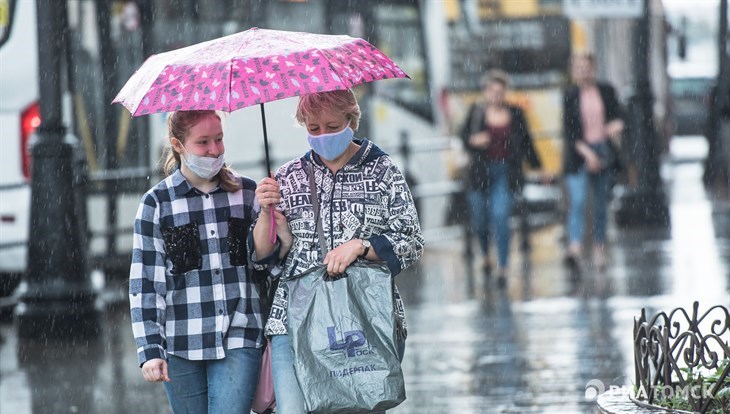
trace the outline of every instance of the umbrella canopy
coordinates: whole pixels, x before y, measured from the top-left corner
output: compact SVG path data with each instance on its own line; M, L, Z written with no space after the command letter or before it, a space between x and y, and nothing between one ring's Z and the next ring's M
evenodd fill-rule
M409 78L406 73L373 45L362 39L343 35L327 35L253 28L239 33L152 56L146 60L130 78L113 101L126 107L133 116L181 110L219 110L229 112L252 105L310 93L350 88L361 83L390 78Z
M363 39L342 35L326 35L252 28L246 31L179 49L151 56L136 70L112 102L121 103L133 116L182 110L219 110L228 112L260 103L262 119L267 176L271 170L264 107L265 102L316 92L346 89L365 82L390 78L408 78L405 72L375 47ZM276 240L274 213L271 209L271 242Z

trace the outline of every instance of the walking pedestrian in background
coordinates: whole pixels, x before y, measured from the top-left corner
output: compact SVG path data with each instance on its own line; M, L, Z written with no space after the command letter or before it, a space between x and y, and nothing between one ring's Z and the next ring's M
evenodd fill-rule
M541 162L534 148L525 116L521 109L506 102L505 97L509 82L507 74L500 70L491 70L484 75L481 81L483 100L477 102L470 109L460 135L471 157L468 173L467 184L472 229L476 235L483 255L482 268L486 275L491 275L491 265L489 259L489 247L490 235L494 237L496 243L498 264L497 279L499 286L504 286L507 280L510 242L511 238L510 220L515 200L515 194L522 191L524 180L523 163L526 159L533 168L541 168Z
M332 276L341 276L355 260L384 261L393 276L421 259L424 243L414 202L403 175L387 154L368 140L353 137L360 120L360 109L352 90L338 90L300 96L295 119L306 129L311 151L281 167L274 178L262 179L255 193L265 218L270 208L275 208L286 216L293 238L293 244L280 272L283 281L322 264L327 265L327 272ZM282 285L277 289L265 332L271 336L274 382L278 414L305 414L305 399L295 373L291 339L287 333L287 298L297 292L287 292ZM257 257L270 256L275 247L269 239L270 221L262 219L254 227L254 244ZM317 229L317 217L321 223L328 253L322 258ZM310 174L314 174L315 194L319 199L319 212L314 210L310 196ZM402 313L402 302L396 289L397 308Z
M569 199L567 222L568 244L566 263L574 269L580 269L584 231L586 204L589 190L593 193L592 229L593 243L593 264L602 269L606 264L605 246L606 242L607 213L613 177L613 170L618 160L618 151L613 140L618 141L624 127L620 112L620 107L613 86L596 81L595 59L592 54L575 55L572 60L572 72L573 84L564 91L563 110L564 160L563 168Z
M246 236L258 213L254 208L256 182L232 172L225 165L221 118L213 111L172 112L168 119L169 144L164 167L167 177L142 196L135 222L129 291L132 325L143 375L148 382L163 382L173 413L249 413L257 383L263 343L262 309L256 286L251 278Z

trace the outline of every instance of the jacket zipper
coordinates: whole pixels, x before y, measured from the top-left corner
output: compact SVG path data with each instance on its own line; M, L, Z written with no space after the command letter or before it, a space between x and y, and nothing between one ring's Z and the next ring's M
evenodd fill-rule
M337 180L337 175L341 169L337 173L333 174L333 184L330 196L329 216L330 228L330 247L328 250L330 251L334 249L334 237L333 216L334 194L336 190Z

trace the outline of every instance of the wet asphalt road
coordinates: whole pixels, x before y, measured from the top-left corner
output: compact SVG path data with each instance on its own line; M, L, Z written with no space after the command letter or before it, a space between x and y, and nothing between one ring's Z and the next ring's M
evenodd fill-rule
M587 266L579 282L562 266L562 226L554 225L536 230L532 236L533 251L523 257L515 241L507 289L501 290L465 262L463 240L432 242L418 266L397 277L397 282L406 302L409 330L404 366L408 399L391 414L472 413L596 413L595 399L585 386L591 381L608 386L631 386L633 381L632 325L643 306L651 313L699 302L702 309L717 304L730 306L730 201L705 192L701 184L701 164L694 162L669 162L662 170L669 198L672 226L666 229L620 229L610 226L610 265L604 273ZM19 344L12 323L0 322L0 414L57 413L169 413L162 385L143 382L137 363L122 280L107 283L103 331L96 342Z

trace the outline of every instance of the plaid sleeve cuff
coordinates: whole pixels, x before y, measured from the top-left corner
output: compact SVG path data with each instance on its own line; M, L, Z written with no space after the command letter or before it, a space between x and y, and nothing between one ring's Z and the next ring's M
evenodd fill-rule
M142 348L138 349L138 358L140 369L144 363L152 359L157 359L155 358L163 359L167 360L167 354L165 350L160 345L156 345L148 345Z

